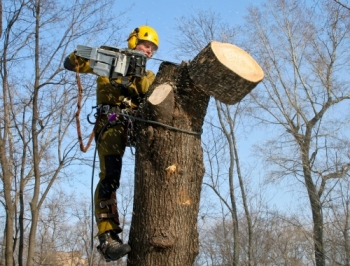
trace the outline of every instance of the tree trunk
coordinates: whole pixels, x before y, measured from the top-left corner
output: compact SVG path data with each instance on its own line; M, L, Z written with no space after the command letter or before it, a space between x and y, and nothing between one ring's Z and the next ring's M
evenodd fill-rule
M246 57L246 60L235 60L238 54L236 46L212 42L188 65L184 63L179 67L165 62L161 66L154 83L151 87L146 101L140 109L140 113L146 122L137 122L136 129L137 138L136 151L135 186L133 215L130 234L130 243L132 250L128 257L128 265L157 266L169 265L178 266L193 265L199 250L198 243L197 219L202 181L204 173L203 155L201 145L201 132L210 96L214 96L225 102L234 103L242 99L262 79L263 73L252 82L252 75L245 74L256 71L258 65L251 64L252 60L243 50L241 58ZM242 65L241 70L237 71L236 63ZM237 75L234 71L239 72L241 76ZM244 75L251 80L244 79ZM244 64L247 59L250 63Z
M40 40L39 33L41 14L40 6L42 5L40 1L35 4L35 17L36 21L35 28L35 74L34 82L33 101L32 105L33 111L32 122L31 126L32 140L33 164L34 178L34 189L33 196L30 202L31 218L32 218L31 223L29 236L28 241L28 247L27 266L34 266L35 246L36 236L38 220L40 208L38 204L40 194L41 182L40 162L39 143L39 138L40 130L37 129L38 121L40 121L39 117L39 98L40 64L39 59L40 43L39 45Z
M129 265L177 265L181 266L192 265L199 250L198 245L197 218L202 180L204 173L203 157L200 134L189 134L193 132L200 132L210 96L199 92L189 80L186 64L178 68L173 65L163 64L152 87L154 90L142 110L145 119L163 123L184 130L191 131L186 133L149 123L143 123L138 126L135 187L133 216L130 235L130 243L132 250L129 256Z
M316 187L312 179L311 172L311 167L309 164L309 158L308 154L309 146L308 144L307 147L302 147L303 152L302 153L303 167L305 184L307 189L308 194L311 207L313 222L313 236L315 252L315 256L316 266L324 266L326 262L324 243L323 237L324 225L323 219L322 206L320 196L317 192Z
M10 266L14 265L14 253L13 246L14 242L13 238L14 228L13 230L15 208L14 203L11 192L12 184L14 177L13 170L12 166L13 166L12 156L13 156L12 144L12 140L10 118L10 103L7 96L9 93L9 84L7 68L7 62L5 59L1 64L3 75L2 81L3 113L3 120L1 121L2 127L0 133L0 162L2 173L1 177L3 184L3 194L6 213L5 232L3 241L5 248L4 260L6 265ZM7 54L6 48L3 52L3 58L6 58Z

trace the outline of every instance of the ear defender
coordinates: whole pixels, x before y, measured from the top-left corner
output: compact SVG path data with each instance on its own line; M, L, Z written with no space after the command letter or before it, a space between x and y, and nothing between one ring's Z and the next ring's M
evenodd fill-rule
M135 49L138 43L138 41L139 37L138 39L139 28L135 28L131 34L130 33L128 40L127 38L128 44L128 48L131 49Z

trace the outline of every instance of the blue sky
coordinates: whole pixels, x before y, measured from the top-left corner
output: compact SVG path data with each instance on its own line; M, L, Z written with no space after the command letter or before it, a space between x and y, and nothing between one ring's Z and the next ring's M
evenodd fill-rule
M246 8L250 5L261 2L250 0L243 1L221 0L216 1L210 0L197 0L195 1L187 0L165 1L159 0L155 0L151 1L137 1L133 2L125 1L117 1L118 10L125 10L131 7L131 11L127 12L126 16L129 21L130 28L125 30L127 34L134 28L141 25L148 25L156 29L158 33L160 41L160 45L159 50L155 57L170 61L174 60L173 55L172 57L173 46L170 42L174 36L174 31L176 20L184 16L188 17L189 15L194 14L200 10L210 10L218 14L222 17L222 21L234 26L243 22L242 16L246 13ZM150 69L156 71L158 68L153 65L157 62L153 61L148 64Z

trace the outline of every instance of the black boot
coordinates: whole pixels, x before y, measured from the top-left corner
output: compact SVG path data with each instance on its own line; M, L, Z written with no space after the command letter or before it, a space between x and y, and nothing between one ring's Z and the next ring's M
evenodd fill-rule
M98 251L103 255L107 262L111 261L115 261L119 259L124 256L131 251L131 247L127 244L123 244L121 240L118 236L114 231L108 231L98 236L100 243L99 247L98 245L97 247Z

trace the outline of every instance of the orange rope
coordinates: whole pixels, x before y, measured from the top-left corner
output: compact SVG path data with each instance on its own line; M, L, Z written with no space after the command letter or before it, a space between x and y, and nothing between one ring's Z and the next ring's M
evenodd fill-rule
M92 132L89 138L88 142L86 146L84 146L81 130L80 121L80 114L82 106L81 103L82 99L83 91L79 74L79 63L77 59L75 59L76 67L76 78L78 89L77 112L76 110L75 116L76 120L76 125L78 137L79 145L80 145L80 149L82 152L86 152L90 146L95 135L94 130Z

